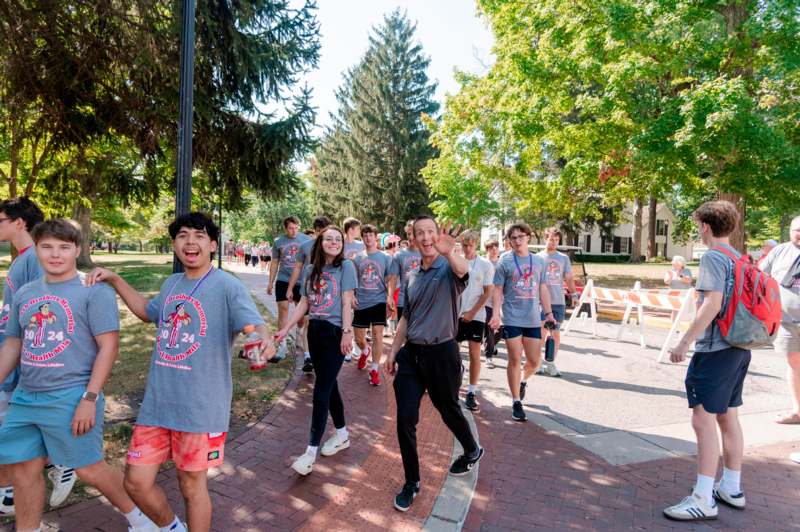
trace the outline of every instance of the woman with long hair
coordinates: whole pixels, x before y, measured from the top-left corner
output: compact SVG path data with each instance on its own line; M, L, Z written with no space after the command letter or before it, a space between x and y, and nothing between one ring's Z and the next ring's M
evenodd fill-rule
M335 434L325 442L321 450L322 456L330 456L349 447L349 435L345 425L344 406L338 389L337 378L345 356L350 352L353 339L352 321L353 317L352 305L354 290L358 284L355 266L352 261L343 258L344 234L340 228L330 225L320 232L312 248L310 264L304 266L301 287L301 299L289 321L275 336L276 342L280 342L297 322L308 312L309 316L308 336L309 350L316 376L314 386L312 416L309 444L305 452L294 460L292 467L299 475L306 475L311 473L326 426L329 411L336 430Z

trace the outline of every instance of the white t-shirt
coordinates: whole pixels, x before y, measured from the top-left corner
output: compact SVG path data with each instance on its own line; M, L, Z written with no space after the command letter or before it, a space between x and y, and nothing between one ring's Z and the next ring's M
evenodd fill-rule
M480 299L486 286L493 286L494 269L491 263L486 259L477 255L475 259L469 260L469 280L466 288L460 297L460 316L462 316L472 308ZM475 314L474 321L486 322L486 314L485 307L481 306L480 310Z

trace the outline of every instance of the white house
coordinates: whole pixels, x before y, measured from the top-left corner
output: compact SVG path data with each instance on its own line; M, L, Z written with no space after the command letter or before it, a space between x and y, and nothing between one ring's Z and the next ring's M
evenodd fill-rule
M581 231L577 238L570 242L565 240L564 244L580 246L584 253L596 255L630 255L631 251L633 232L633 204L624 209L621 217L623 222L612 230L612 239L601 236L599 227L595 225L591 231ZM669 257L680 255L691 261L695 242L679 243L675 242L672 237L673 214L666 204L659 204L656 213L656 243L658 256ZM643 213L642 245L639 253L646 257L647 247L647 238L650 222L646 206ZM481 230L482 243L491 238L501 239L502 228L495 226L489 226Z

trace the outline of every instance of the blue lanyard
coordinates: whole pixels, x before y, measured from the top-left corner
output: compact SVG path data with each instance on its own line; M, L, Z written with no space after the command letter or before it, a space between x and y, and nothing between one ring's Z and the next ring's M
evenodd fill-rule
M526 279L531 276L533 269L533 263L532 256L529 252L528 257L529 268L528 273L523 273L517 258L516 254L512 252L516 268L520 276L521 277Z
M179 284L181 280L187 278L185 272L184 272L183 276L176 281L171 287L169 292L163 301L160 316L160 322L158 325L160 326L168 320L164 316L164 311L166 307L167 302L173 293L173 292L178 283ZM200 286L206 279L215 269L213 265L205 275L200 279L198 281L188 295L188 298L191 298Z

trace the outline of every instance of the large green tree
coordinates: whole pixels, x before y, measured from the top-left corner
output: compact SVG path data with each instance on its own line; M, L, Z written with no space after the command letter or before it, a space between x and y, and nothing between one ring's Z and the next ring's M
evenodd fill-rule
M478 1L496 36L496 61L486 76L467 78L459 94L450 101L436 137L446 145L439 148L460 167L485 179L506 179L519 194L521 207L535 205L573 222L598 216L601 209L632 202L637 206L633 222L639 221L649 197L665 197L676 188L731 198L743 206L742 197L755 206L779 189L784 197L797 198L800 143L798 139L798 3L794 0L763 2L744 0L708 0L690 3L676 0ZM447 178L442 172L430 172L430 180ZM642 238L640 221L635 240L636 247ZM742 231L735 237L742 246Z
M44 142L49 150L65 152L57 161L60 168L71 162L67 175L79 182L70 188L80 190L75 209L83 215L82 224L88 230L91 199L119 191L118 199L126 200L125 193L139 186L130 180L144 178L153 196L162 188L154 179L164 175L148 171L174 159L177 132L181 1L151 0L88 2L63 2L51 0L1 0L0 5L0 35L2 104L15 107L0 114L11 126L22 117L36 128L0 127L0 138L33 144L39 134L38 158L29 155L30 161L41 160ZM319 47L318 30L313 1L298 4L285 0L251 0L244 2L198 1L196 16L194 103L194 160L199 171L197 178L206 179L213 188L223 190L229 203L238 202L245 188L276 196L293 183L287 165L310 148L309 126L314 122L307 91L291 97L299 74L316 65ZM110 167L105 148L109 141L131 146L131 155L139 159L142 167L135 172L97 172L103 167ZM31 131L27 138L2 132ZM174 172L165 185L173 189ZM7 175L10 190L14 181Z
M316 205L327 214L339 219L351 215L399 233L407 219L428 210L429 191L419 172L435 152L428 141L429 133L423 124L423 117L438 112L438 105L433 99L435 84L430 81L426 72L430 61L415 38L415 27L404 14L394 10L370 35L368 49L362 60L346 74L344 83L337 92L339 107L316 153L314 188Z

